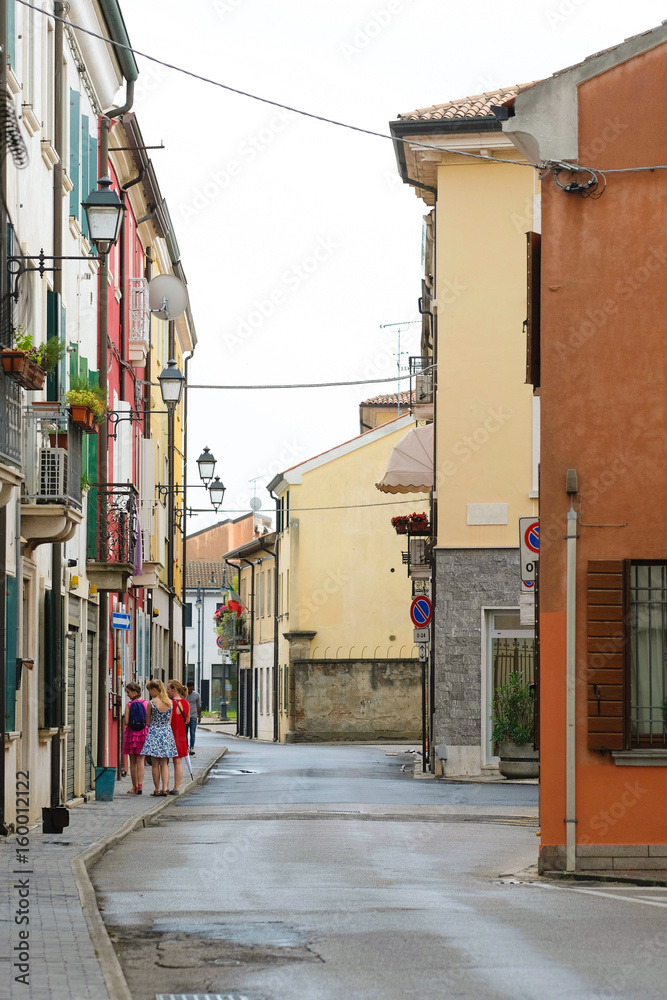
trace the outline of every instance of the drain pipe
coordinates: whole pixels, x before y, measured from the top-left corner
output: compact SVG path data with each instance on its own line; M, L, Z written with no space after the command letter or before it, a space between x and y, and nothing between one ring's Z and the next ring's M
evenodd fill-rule
M566 871L572 873L576 870L576 732L575 726L576 704L575 686L576 682L576 571L577 515L573 505L573 496L571 495L571 506L567 513L566 556L566 819Z
M252 738L257 734L252 733L254 729L255 707L255 698L254 675L253 671L254 663L254 629L255 607L255 563L246 559L243 557L239 557L240 561L251 567L251 589L250 612L250 661L249 668L250 686L253 696L249 711L250 723L249 729L250 729L249 737Z
M241 735L239 731L240 713L240 682L239 659L239 653L237 652L236 670L237 690L237 727L235 736ZM239 577L239 589L240 587L240 575L241 567L225 558L225 562ZM232 575L232 580L235 578Z
M280 735L279 728L278 706L279 650L279 520L279 498L267 486L267 490L276 503L275 537L274 544L274 649L273 683L272 688L274 742L279 742Z

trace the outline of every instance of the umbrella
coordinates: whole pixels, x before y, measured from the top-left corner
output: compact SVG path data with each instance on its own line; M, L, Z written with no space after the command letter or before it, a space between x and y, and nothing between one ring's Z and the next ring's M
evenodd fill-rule
M193 770L191 760L189 753L184 756L185 762L190 774L191 780L193 779Z

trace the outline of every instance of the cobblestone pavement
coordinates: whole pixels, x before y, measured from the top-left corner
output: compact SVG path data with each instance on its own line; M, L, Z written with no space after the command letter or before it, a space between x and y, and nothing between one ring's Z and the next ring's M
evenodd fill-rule
M19 848L14 835L0 843L0 870L2 874L0 922L0 996L27 1000L118 1000L109 994L89 932L71 863L80 854L119 830L128 820L164 807L165 802L175 803L178 798L160 799L151 796L152 780L147 766L143 796L126 795L131 785L129 775L116 784L113 802L89 802L70 810L70 825L59 836L41 834L41 825L30 830L28 851ZM194 778L206 771L224 751L224 735L198 733L197 754L192 759ZM28 857L26 863L17 862L18 850ZM181 787L185 791L190 782L187 775ZM29 923L15 923L27 915Z

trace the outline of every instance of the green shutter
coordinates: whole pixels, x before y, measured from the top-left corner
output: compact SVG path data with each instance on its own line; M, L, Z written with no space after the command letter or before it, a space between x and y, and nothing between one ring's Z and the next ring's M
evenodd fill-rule
M89 190L84 192L84 197L87 197L90 191L97 190L98 170L98 140L96 136L90 135L88 139L88 170Z
M54 726L57 720L56 667L55 614L55 596L53 590L44 590L44 609L42 643L44 654L43 689L43 702L44 710L43 727L48 728Z
M16 40L15 17L15 0L7 0L7 63L15 70L16 62Z
M60 294L47 289L47 340L55 337L62 339L64 332L64 316L65 312L62 307ZM52 401L59 399L59 388L62 383L64 374L64 362L60 362L47 378L47 398Z
M80 103L80 93L74 90L70 90L70 142L69 175L73 185L70 195L70 215L80 219L80 162L81 140Z
M17 650L18 604L18 587L16 577L6 576L6 625L5 648L6 665L5 672L5 731L12 731L16 730L16 672Z

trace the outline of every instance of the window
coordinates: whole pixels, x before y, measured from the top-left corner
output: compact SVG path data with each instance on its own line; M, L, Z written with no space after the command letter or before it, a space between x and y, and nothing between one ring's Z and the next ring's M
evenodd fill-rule
M632 744L664 747L667 743L665 738L667 698L667 563L657 564L631 564L630 570L630 723Z
M659 749L667 747L665 710L667 701L667 561L595 561L588 563L588 744L590 749L619 751L643 748Z

